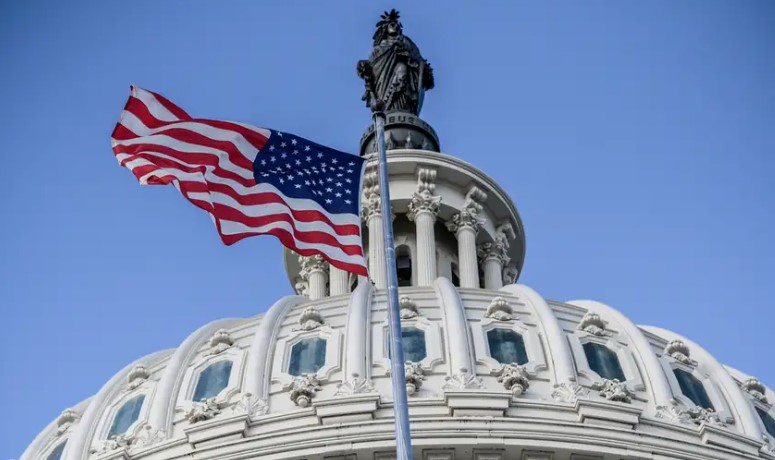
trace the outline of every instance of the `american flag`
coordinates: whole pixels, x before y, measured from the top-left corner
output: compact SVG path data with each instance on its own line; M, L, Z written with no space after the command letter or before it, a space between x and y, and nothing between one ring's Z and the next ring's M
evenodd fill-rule
M232 122L193 118L180 108L159 94L132 86L129 99L111 136L114 153L119 164L131 170L141 184L158 185L173 184L185 198L210 214L224 243L230 245L248 236L270 234L275 236L287 247L304 256L320 254L335 267L361 275L367 275L361 240L359 200L364 162L362 158L326 147L288 133Z

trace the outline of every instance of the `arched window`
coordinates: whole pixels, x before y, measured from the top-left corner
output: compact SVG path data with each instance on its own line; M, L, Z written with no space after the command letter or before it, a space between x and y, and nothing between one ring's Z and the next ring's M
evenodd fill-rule
M65 441L56 446L52 451L46 458L46 460L59 460L62 456L66 443L66 441Z
M112 423L108 436L109 440L124 433L129 429L132 424L138 420L145 397L145 395L138 395L127 401L118 409Z
M398 286L412 286L412 263L411 254L408 246L404 245L396 247L396 265L398 281Z
M605 379L612 380L616 379L621 382L626 380L624 373L616 353L605 346L594 342L588 342L583 344L584 353L588 362L589 368Z
M502 364L511 364L513 363L522 365L528 363L528 358L523 338L519 333L509 329L492 329L487 332L487 338L491 357Z
M295 376L298 376L303 374L314 373L321 369L325 365L326 353L326 339L315 337L302 340L292 346L288 373Z
M230 376L233 362L228 360L215 363L207 367L199 376L195 389L193 397L193 401L200 401L217 396L222 390L228 386Z
M695 377L690 373L681 369L673 369L673 372L678 382L682 393L692 401L696 405L706 409L715 410L706 391L702 382Z
M775 437L775 419L765 411L759 407L755 407L757 413L761 419L766 430L770 435L770 436Z
M405 361L419 362L426 358L427 356L425 337L425 332L420 329L411 327L402 328L402 344Z

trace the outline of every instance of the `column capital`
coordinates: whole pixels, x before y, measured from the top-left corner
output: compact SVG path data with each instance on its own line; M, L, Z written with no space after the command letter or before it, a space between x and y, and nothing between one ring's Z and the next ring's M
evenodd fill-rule
M485 220L477 215L480 213L476 207L466 207L453 215L450 221L446 223L446 227L452 232L456 234L465 229L470 229L474 231L474 233L478 233L478 229L482 226Z
M300 256L299 261L302 268L300 272L301 279L308 281L310 276L314 273L319 272L325 275L329 270L329 264L321 255L315 255L311 256Z
M408 205L408 209L407 216L409 220L414 221L417 215L421 213L428 213L435 219L439 211L440 205L442 197L433 195L429 189L424 189L413 193L412 197Z
M496 260L502 266L506 265L510 260L508 253L509 246L505 239L497 238L493 241L490 241L480 244L477 250L477 255L483 262L487 260Z
M365 192L361 205L361 217L364 222L368 222L372 217L381 216L381 198L379 193L375 191Z

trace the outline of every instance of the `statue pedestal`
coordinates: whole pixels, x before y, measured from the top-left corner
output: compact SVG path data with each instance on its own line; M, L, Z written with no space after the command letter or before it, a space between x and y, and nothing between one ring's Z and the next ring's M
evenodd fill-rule
M385 136L388 150L403 149L413 149L440 152L439 141L434 129L427 123L414 114L403 112L388 112L386 115ZM374 125L370 125L362 136L360 144L360 155L364 156L377 151L375 141Z

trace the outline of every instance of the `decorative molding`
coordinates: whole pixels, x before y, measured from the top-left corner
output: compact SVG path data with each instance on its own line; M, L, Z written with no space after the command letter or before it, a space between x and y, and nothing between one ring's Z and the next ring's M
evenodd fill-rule
M234 342L233 338L227 330L223 329L218 329L213 335L210 339L209 342L211 349L205 355L216 355L221 353L233 346Z
M519 275L519 271L515 265L509 265L503 269L503 281L504 285L509 285L515 283Z
M240 398L231 408L232 413L247 414L251 418L267 414L269 408L267 401L251 394L249 391L241 394Z
M361 216L364 222L366 222L373 217L381 215L381 201L379 191L378 173L376 168L369 168L364 172L363 181L363 191L361 203Z
M696 406L685 411L687 415L695 424L700 425L704 424L709 425L714 425L724 427L727 425L721 418L716 411Z
M430 214L435 219L438 214L442 197L440 196L433 195L431 190L425 189L413 193L408 205L408 209L407 216L409 220L414 221L418 214L425 212Z
M524 394L529 389L529 375L524 366L509 364L505 364L497 371L497 381L503 383L505 389L511 391L513 397L518 397Z
M318 328L325 323L324 319L317 309L311 306L305 308L300 316L299 320L300 330L306 331L310 331Z
M399 300L400 314L400 318L403 320L411 319L419 316L419 312L415 302L414 302L407 296L401 296Z
M309 293L309 281L299 278L294 284L294 289L297 295L308 297Z
M127 379L128 383L125 391L131 391L137 388L147 381L151 375L150 372L145 365L141 364L137 364L129 373Z
M329 263L320 255L314 255L310 256L299 256L299 262L301 266L300 276L305 280L308 281L311 274L315 272L320 272L327 273L329 270Z
M217 402L215 397L211 398L208 398L201 401L194 401L190 409L186 412L185 416L188 421L193 424L202 421L208 420L213 418L217 415L221 413L221 405Z
M134 437L131 442L131 449L134 450L141 447L148 447L160 443L166 439L166 433L162 430L154 428L150 425L146 423L142 428Z
M424 373L420 363L416 362L405 362L405 378L407 395L411 396L417 393L421 387L422 383L425 379Z
M485 220L478 216L479 210L474 207L466 207L453 215L450 221L445 224L448 230L456 234L461 230L466 229L470 229L477 233L480 227L484 224Z
M505 298L499 296L494 298L489 305L484 316L498 321L510 321L517 318L513 315L513 309Z
M133 439L131 435L127 436L122 434L117 436L114 438L105 440L91 447L89 453L99 456L103 456L107 454L111 454L117 451L122 450L127 451L132 443Z
M681 406L676 400L672 400L669 405L665 405L657 406L655 416L657 418L664 419L674 423L688 424L693 422L692 421L688 414L686 409Z
M614 401L626 403L631 403L633 394L627 387L625 383L621 382L617 379L602 379L604 380L592 384L591 388L599 392L599 395L610 401Z
M442 388L445 391L451 391L467 389L479 389L483 387L483 383L481 379L466 369L461 369L460 372L445 377L445 383Z
M740 387L741 389L749 394L755 399L759 401L764 403L768 403L766 395L766 388L758 379L751 377L742 383Z
M315 395L315 393L321 389L320 382L315 374L306 374L294 378L291 388L290 399L298 406L303 408L308 407Z
M72 409L67 408L63 411L58 418L56 422L57 427L56 432L57 435L61 435L68 431L70 428L80 420L80 415Z
M354 373L351 378L339 384L335 396L344 396L357 394L370 393L375 391L375 390L371 381L365 378L361 378L357 373Z
M587 397L588 393L588 390L576 382L565 382L560 384L555 385L551 397L556 401L566 403L575 404L578 399Z
M690 358L690 352L689 348L683 341L679 340L671 340L666 346L664 350L664 354L671 357L676 360L684 364L692 366L696 366L698 363Z
M578 325L578 329L598 337L603 337L612 335L611 332L606 330L606 324L598 314L590 311L588 311L581 320Z

